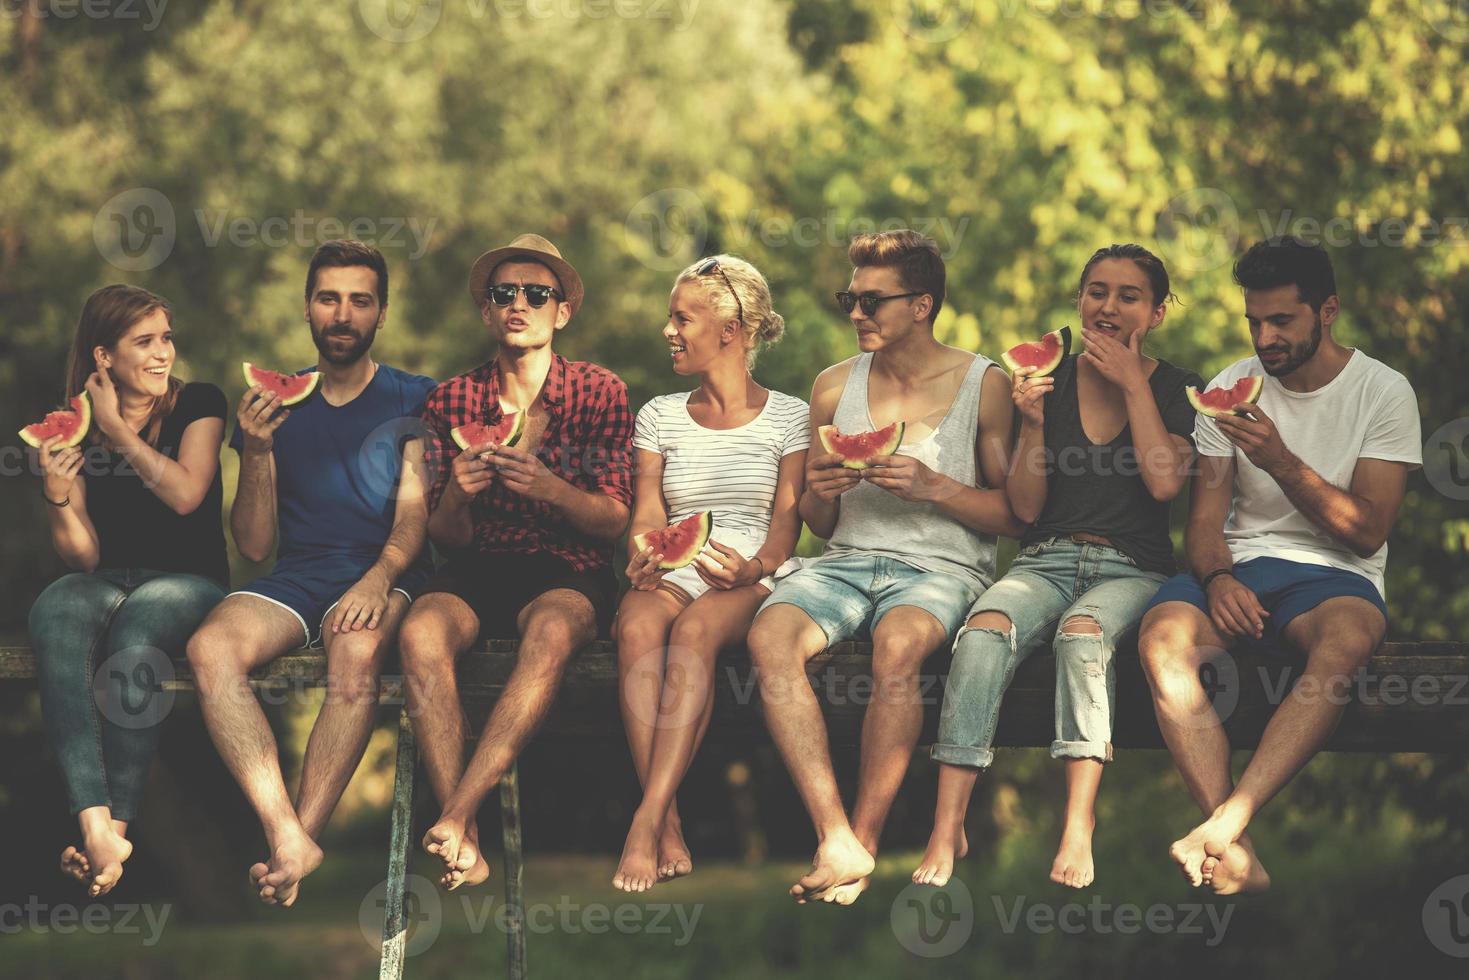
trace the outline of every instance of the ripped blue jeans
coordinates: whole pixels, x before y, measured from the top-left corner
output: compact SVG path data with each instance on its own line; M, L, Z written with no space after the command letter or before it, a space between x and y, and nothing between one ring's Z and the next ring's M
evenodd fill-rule
M975 600L955 641L936 741L930 752L934 761L984 769L994 761L993 742L1001 701L1021 660L1049 640L1056 655L1055 741L1051 745L1051 757L1111 760L1115 686L1114 654L1118 637L1137 624L1147 604L1167 576L1141 569L1124 554L1108 546L1054 537L1023 548L1004 577ZM967 626L967 619L984 612L1002 613L1011 623L1010 632ZM1061 628L1076 616L1096 622L1101 633Z

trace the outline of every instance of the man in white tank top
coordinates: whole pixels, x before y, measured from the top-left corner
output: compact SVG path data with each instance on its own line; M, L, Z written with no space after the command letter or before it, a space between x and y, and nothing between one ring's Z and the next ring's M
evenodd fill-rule
M819 842L811 871L790 889L798 901L818 900L849 905L866 888L883 824L914 750L923 718L919 668L931 653L952 640L972 601L994 578L994 535L1018 536L1022 528L1009 509L1004 487L1013 412L1007 375L968 352L943 345L933 336L933 324L944 298L944 266L934 243L910 230L857 237L848 251L855 268L849 289L838 298L848 311L862 354L822 371L813 388L806 489L800 501L800 515L815 534L831 541L827 554L778 582L753 624L747 642L758 674L766 721L814 823ZM806 663L830 645L854 636L869 626L873 641L873 691L864 719L859 793L850 822L837 789L821 707L807 680ZM862 471L846 469L819 443L818 427L863 413L851 399L866 392L865 421L874 428L905 421L904 447ZM963 550L937 558L928 544L946 536L974 542L967 564L957 561ZM952 445L955 425L968 433L959 453L942 454L934 446Z

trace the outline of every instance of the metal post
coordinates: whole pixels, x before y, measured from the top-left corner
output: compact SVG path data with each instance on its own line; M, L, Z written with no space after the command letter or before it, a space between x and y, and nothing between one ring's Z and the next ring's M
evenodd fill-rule
M501 812L503 832L505 883L505 899L509 919L507 936L508 974L510 980L523 980L527 977L523 883L523 864L517 764L513 763L500 782Z
M399 713L395 780L382 947L379 980L401 980L404 971L405 935L404 904L406 868L412 820L416 751L415 741L406 706Z

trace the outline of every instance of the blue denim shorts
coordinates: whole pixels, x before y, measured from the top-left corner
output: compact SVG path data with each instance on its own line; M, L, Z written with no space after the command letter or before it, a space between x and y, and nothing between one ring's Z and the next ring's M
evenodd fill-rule
M775 604L791 604L803 610L825 633L829 645L856 637L864 627L874 630L883 617L897 606L914 606L934 615L952 640L977 595L964 581L948 573L924 571L891 557L863 555L847 555L817 559L776 582L774 591L759 608L761 612Z
M1377 607L1386 619L1387 612L1384 600L1373 583L1361 575L1338 568L1260 556L1234 565L1234 577L1255 593L1261 604L1270 614L1265 620L1264 636L1258 643L1250 639L1247 645L1259 647L1278 655L1296 656L1296 652L1284 640L1282 632L1289 622L1331 598L1349 596L1365 599ZM1180 601L1189 603L1208 615L1209 605L1206 591L1194 575L1185 573L1168 579L1150 601L1145 612L1165 602Z

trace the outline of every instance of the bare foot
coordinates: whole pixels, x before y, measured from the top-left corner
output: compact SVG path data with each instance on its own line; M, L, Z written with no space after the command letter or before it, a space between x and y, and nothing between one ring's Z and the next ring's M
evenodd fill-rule
M658 844L658 877L665 881L688 875L693 871L691 855L682 834L680 822L666 820Z
M1243 838L1238 842L1231 844L1218 854L1211 853L1202 866L1203 883L1210 886L1217 895L1230 895L1240 893L1262 892L1270 888L1271 880L1247 838Z
M625 892L637 893L646 891L659 881L660 871L657 863L658 829L639 813L635 815L629 830L620 862L612 881L614 887Z
M951 878L955 861L966 856L968 852L967 838L961 824L955 836L940 832L937 827L931 835L927 849L917 869L912 873L912 883L944 887Z
M1051 881L1075 888L1084 888L1094 882L1094 866L1092 850L1092 837L1095 821L1079 822L1068 821L1057 852L1050 875Z
M84 844L85 854L84 858L89 868L90 882L88 889L89 896L96 897L107 894L115 886L122 875L123 864L131 855L134 846L111 827L97 828L86 834Z
M1193 829L1188 835L1174 842L1170 849L1170 855L1179 866L1184 877L1192 886L1197 887L1204 883L1203 866L1210 855L1222 855L1228 846L1235 843L1239 835L1224 828L1211 818Z
M850 830L844 830L823 839L813 859L811 871L790 888L790 894L800 903L810 900L825 899L825 893L833 888L854 883L871 874L875 866L875 861Z
M862 893L866 891L870 885L870 876L864 876L855 882L830 888L823 896L823 900L831 903L846 906L852 905Z
M322 849L301 830L283 837L274 847L267 862L254 864L250 870L250 877L258 889L260 900L266 904L291 907L299 895L300 882L320 865L323 855Z
M451 868L441 876L440 883L445 889L451 891L463 886L475 886L483 883L489 878L491 871L479 848L477 826L472 824L467 827L456 858Z
M458 870L459 852L467 837L465 824L461 821L441 817L439 821L427 831L422 841L425 851L439 858L444 864L446 870L439 881L446 888L452 880L451 875Z
M85 852L75 846L67 846L61 854L59 863L61 872L81 882L85 882L89 879L90 866Z

